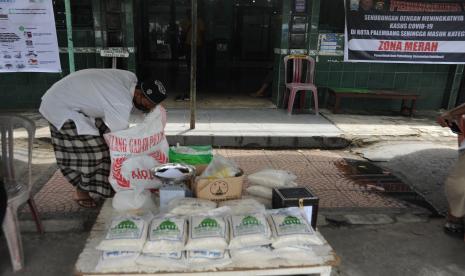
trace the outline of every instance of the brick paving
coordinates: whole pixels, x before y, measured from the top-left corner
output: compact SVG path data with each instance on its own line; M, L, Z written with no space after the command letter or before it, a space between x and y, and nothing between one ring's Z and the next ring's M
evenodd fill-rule
M215 152L233 160L242 168L247 175L266 168L282 169L291 171L297 175L297 183L302 186L308 186L320 199L320 207L325 208L407 208L407 204L401 201L381 194L369 189L355 180L349 177L348 172L341 169L341 164L346 164L342 154L333 151L313 150L248 150L226 149L217 149ZM40 213L70 213L83 211L83 209L73 201L73 187L64 178L58 170L53 176L35 196ZM249 184L246 179L245 188ZM28 212L28 208L24 208L24 212Z

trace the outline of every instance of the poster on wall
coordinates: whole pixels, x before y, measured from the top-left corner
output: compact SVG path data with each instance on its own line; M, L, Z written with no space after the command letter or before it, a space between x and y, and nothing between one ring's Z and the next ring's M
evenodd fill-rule
M465 64L465 2L454 0L437 1L431 0L345 0L345 12L346 18L344 60L351 62L424 63Z
M0 73L11 72L61 72L61 66L59 58L59 51L56 32L52 0L0 0Z

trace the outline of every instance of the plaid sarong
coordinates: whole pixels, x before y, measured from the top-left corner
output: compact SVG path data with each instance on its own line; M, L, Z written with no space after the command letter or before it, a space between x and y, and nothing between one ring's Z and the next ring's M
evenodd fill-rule
M65 178L74 186L81 190L99 194L105 197L109 197L113 195L113 190L108 180L110 172L111 164L109 149L103 137L104 133L109 132L108 128L101 119L96 119L95 125L99 130L100 136L86 135L78 135L75 123L71 120L66 121L60 130L56 129L53 125L50 125L51 135L51 139L55 154L58 166Z

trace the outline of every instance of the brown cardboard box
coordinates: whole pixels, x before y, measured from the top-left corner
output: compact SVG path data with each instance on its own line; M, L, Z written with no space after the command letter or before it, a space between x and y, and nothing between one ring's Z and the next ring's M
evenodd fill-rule
M243 173L240 174L242 175L235 177L216 179L202 179L198 178L195 182L194 187L194 192L197 198L207 199L213 201L222 201L241 198L244 179Z

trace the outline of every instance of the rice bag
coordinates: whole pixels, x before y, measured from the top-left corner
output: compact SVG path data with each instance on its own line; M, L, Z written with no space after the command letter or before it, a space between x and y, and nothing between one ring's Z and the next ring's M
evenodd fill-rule
M253 186L249 186L246 190L249 195L251 195L267 199L271 200L272 198L272 188L266 187L267 186L255 185L251 185Z
M227 206L231 208L231 213L232 215L236 215L248 213L261 213L265 211L265 206L261 203L255 199L251 198L246 198L248 199L243 199L233 200L223 201L218 204L218 208L219 207Z
M104 238L97 247L96 249L104 251L141 251L146 241L148 228L146 220L139 216L124 215L113 218L109 229Z
M229 237L227 221L223 217L217 216L192 216L189 221L189 231L190 235L188 241L186 245L185 250L223 250L227 249L228 245Z
M230 250L230 254L233 262L238 264L238 266L243 267L259 267L257 268L266 267L270 267L270 262L278 256L274 252L270 246L256 246L252 247Z
M265 169L250 175L249 174L248 179L251 184L265 186L271 188L295 187L296 183L292 182L298 177L296 175L288 171L283 170Z
M272 246L275 248L298 246L304 244L321 245L323 243L315 233L313 229L300 212L298 208L292 207L291 208L281 209L270 211L269 221L273 233L272 242Z
M207 200L195 198L175 198L168 203L168 209L169 209L168 213L178 215L192 215L204 213L208 212L208 211L216 208L218 206L215 202Z
M115 271L121 268L127 268L136 267L136 260L140 254L139 252L123 251L103 251L97 265L95 270L99 272L110 272Z
M272 209L272 200L270 199L265 198L251 195L246 195L241 198L243 199L252 199L262 204L263 204L266 209Z
M186 258L184 253L180 252L171 252L173 253L161 254L142 254L136 259L136 263L140 265L152 267L156 268L160 271L171 271L182 270L187 269Z
M234 215L229 218L230 221L231 233L229 249L237 249L241 248L258 246L271 244L271 231L265 216L259 213L253 213L249 214L239 215Z
M143 248L143 253L167 253L178 252L183 251L187 237L187 226L185 218L165 217L153 219L150 225L148 239Z
M232 262L228 251L214 250L195 250L191 251L187 251L187 257L188 255L187 261L190 268L196 269L200 268L203 270L207 269L211 269L224 266L229 264Z

